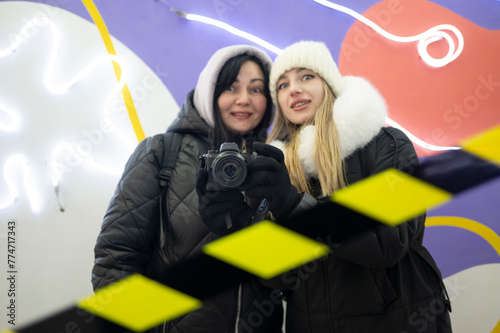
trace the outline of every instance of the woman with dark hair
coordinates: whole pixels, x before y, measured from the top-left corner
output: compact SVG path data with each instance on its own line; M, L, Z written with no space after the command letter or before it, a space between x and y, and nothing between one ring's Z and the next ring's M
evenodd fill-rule
M177 117L166 131L181 133L182 139L166 195L168 225L160 233L160 208L165 202L160 202L159 173L164 150L162 134L143 140L129 159L103 221L102 228L95 247L95 263L92 273L92 281L95 291L134 273L140 273L161 282L166 267L188 259L199 253L204 244L223 235L246 226L256 208L246 202L242 193L236 189L214 196L205 191L200 206L195 188L195 181L199 166L199 157L211 150L217 150L223 142L234 142L243 153L251 153L253 142L266 141L266 131L272 122L273 108L268 86L268 77L272 61L266 53L254 46L238 45L219 49L209 60L200 75L195 89L189 93ZM201 308L166 323L155 330L163 332L248 332L281 332L282 309L277 307L257 325L249 325L249 317L259 311L255 306L270 301L271 291L255 281L250 281L203 300ZM224 213L221 217L213 214L222 204ZM231 212L231 223L227 223L226 210Z
M221 115L217 100L233 82L237 80L239 70L244 63L248 61L252 61L256 63L264 74L266 71L262 62L258 61L257 57L250 55L243 55L229 60L221 70L219 74L219 79L215 86L213 107L214 113L214 125L210 130L210 135L213 149L218 149L223 142L231 142L244 143L246 147L252 147L252 142L257 139L259 141L264 141L267 136L267 131L272 121L273 115L273 107L272 103L266 103L266 109L262 121L253 129L248 133L241 135L232 131L228 131ZM263 92L266 99L270 100L269 86L266 84ZM246 142L243 140L251 140Z

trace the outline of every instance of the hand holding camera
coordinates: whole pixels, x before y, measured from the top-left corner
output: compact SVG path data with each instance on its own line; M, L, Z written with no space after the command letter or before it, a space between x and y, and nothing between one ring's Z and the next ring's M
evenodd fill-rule
M237 230L241 229L249 224L252 218L253 212L249 205L245 202L242 192L236 189L221 191L208 190L207 185L210 175L208 170L201 167L198 171L196 183L196 189L198 196L199 208L199 212L203 222L209 230L219 235L225 235Z
M253 145L254 151L259 158L253 159L247 163L248 177L241 189L245 191L248 197L265 198L270 202L269 209L274 215L278 219L286 217L295 207L300 200L300 194L298 194L296 187L291 184L287 169L284 160L284 156L281 150L273 146L256 141Z
M245 201L241 191L245 191L248 197L261 199L266 198L269 202L269 209L277 219L286 217L293 209L301 198L290 181L283 154L278 148L256 141L253 145L254 154L241 154L236 143L223 143L219 151L211 150L199 158L202 165L197 176L196 187L199 199L199 211L205 225L212 231L220 235L224 235L249 225L254 212Z

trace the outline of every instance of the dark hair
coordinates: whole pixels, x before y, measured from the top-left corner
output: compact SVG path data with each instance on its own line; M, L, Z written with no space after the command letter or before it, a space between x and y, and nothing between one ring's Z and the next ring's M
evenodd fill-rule
M219 149L220 145L225 142L236 142L240 147L243 137L240 135L232 132L227 128L222 119L220 114L220 110L218 106L218 98L227 88L231 86L238 76L240 69L244 62L251 61L257 64L264 74L265 79L264 90L264 94L267 100L265 113L263 118L256 128L252 132L245 136L247 144L247 148L251 151L253 141L258 141L265 142L267 135L267 130L270 126L272 121L272 100L270 95L268 82L269 78L269 72L263 64L261 60L255 56L246 54L240 54L228 60L220 70L214 91L213 107L214 117L214 128L211 130L210 137L212 145L212 149Z

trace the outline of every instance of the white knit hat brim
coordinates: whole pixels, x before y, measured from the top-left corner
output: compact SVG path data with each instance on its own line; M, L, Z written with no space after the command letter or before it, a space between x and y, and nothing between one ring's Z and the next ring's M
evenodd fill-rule
M210 127L214 128L213 100L216 83L220 72L222 68L229 59L241 54L246 54L254 56L261 60L266 69L269 71L272 65L272 60L264 51L256 47L249 45L234 45L228 47L222 48L215 52L208 61L206 65L200 73L195 89L193 102L200 115Z
M270 75L270 92L274 103L278 108L276 85L280 77L286 72L295 68L304 68L312 70L321 76L330 87L335 95L335 97L339 97L343 89L343 79L331 54L326 45L322 42L310 41L301 41L291 45L284 49L280 55L275 60Z

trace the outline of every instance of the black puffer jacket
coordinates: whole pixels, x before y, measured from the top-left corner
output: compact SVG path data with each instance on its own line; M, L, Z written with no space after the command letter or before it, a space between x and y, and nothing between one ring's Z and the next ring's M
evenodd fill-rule
M287 300L286 333L450 333L451 329L449 314L449 304L440 273L432 257L422 244L425 218L425 213L395 227L381 225L376 229L339 244L333 244L327 235L322 235L323 241L332 246L332 254L265 282L269 286L284 290ZM343 77L344 89L334 103L333 112L342 157L347 167L346 181L350 184L389 168L394 168L411 173L419 162L413 144L400 129L384 127L386 120L386 105L377 90L361 77ZM301 130L298 157L305 175L312 183L317 200L323 200L317 179L318 171L314 161L314 153L316 146L316 126L308 125ZM348 224L353 221L341 220L334 215L321 221L326 224ZM272 144L286 151L284 141L273 141ZM381 195L374 189L373 196Z
M422 244L424 229L425 215L421 215L396 227L381 226L374 230L342 244L332 244L332 253L323 259L307 264L276 279L269 285L286 290L287 300L286 333L294 333L332 332L339 333L394 333L411 332L446 333L450 332L449 305L442 282L441 275L431 256ZM412 143L401 131L393 128L383 128L371 143L347 157L348 179L349 184L391 167L410 172L418 162ZM323 240L328 243L328 236Z
M199 167L198 157L209 150L208 135L208 127L192 104L193 92L190 92L177 118L167 130L183 133L182 142L168 191L168 208L170 215L170 233L167 237L166 248L158 250L159 212L159 186L157 177L163 154L163 134L148 138L140 143L130 158L107 211L95 248L95 264L92 274L93 289L99 289L132 273L141 273L161 281L165 267L191 257L199 252L202 246L214 237L202 223L198 210L198 200L195 188L196 173ZM205 300L201 308L167 323L165 332L281 332L282 312L281 305L274 306L272 311L263 313L263 304L270 304L271 290L264 287L256 281L252 281Z

